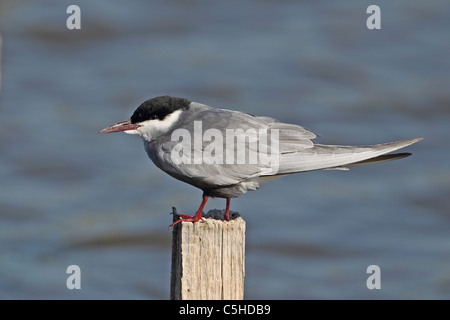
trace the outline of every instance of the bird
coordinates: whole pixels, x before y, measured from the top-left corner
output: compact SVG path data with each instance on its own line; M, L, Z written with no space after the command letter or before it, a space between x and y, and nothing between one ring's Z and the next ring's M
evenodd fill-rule
M98 134L121 132L141 137L147 154L157 167L171 176L203 191L201 206L193 216L177 214L178 221L173 222L172 227L181 222L194 222L203 221L202 212L210 197L227 199L224 220L230 220L230 201L250 190L257 190L266 182L291 174L319 170L348 170L349 167L376 163L403 158L411 155L411 153L390 153L420 141L421 137L380 144L357 146L320 144L313 140L318 136L311 131L299 125L281 122L271 117L255 115L239 111L213 107L183 98L165 95L148 99L137 108L129 119L109 126L102 130Z

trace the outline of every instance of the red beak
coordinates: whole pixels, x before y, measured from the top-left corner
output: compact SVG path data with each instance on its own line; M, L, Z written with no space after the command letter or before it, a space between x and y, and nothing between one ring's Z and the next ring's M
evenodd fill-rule
M117 132L129 130L133 130L139 127L139 125L131 123L131 120L127 120L112 125L98 132L98 134L102 134L107 133Z

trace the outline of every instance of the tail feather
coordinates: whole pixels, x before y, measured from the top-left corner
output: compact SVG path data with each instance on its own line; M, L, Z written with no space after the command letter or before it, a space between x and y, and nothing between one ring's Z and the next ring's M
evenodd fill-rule
M347 165L347 166L351 167L355 166L372 164L395 160L404 158L412 155L412 153L399 153L395 154L387 154L368 159Z
M415 138L413 139L404 140L381 144L365 146L350 146L328 145L315 144L314 147L297 152L284 154L280 155L279 165L277 174L284 174L307 171L326 169L345 169L345 167L376 163L408 157L411 153L403 153L387 155L386 154L405 147L422 140L422 138Z
M373 164L380 163L388 161L395 160L407 157L413 154L409 153L399 153L397 154L387 154L376 157L361 161L346 165L347 166L342 166L323 169L326 170L349 170L349 167L353 167L356 166Z

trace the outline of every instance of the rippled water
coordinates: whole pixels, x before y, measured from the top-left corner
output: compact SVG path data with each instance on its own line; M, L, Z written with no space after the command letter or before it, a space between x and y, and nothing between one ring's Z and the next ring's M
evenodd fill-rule
M370 31L365 27L367 4L360 1L330 2L320 1L251 1L247 2L169 1L150 3L143 1L76 1L82 12L82 30L69 32L66 27L68 1L8 1L0 2L0 32L3 38L2 79L0 104L0 298L123 299L165 299L169 297L171 234L167 229L172 205L182 212L194 212L201 201L201 192L162 173L148 160L139 138L120 134L97 136L97 132L111 123L127 119L141 102L153 96L168 94L220 107L226 107L302 125L320 134L319 142L334 144L371 144L421 136L425 140L408 148L415 155L399 161L353 169L349 172L323 171L285 177L232 201L232 209L239 212L247 222L245 298L252 299L352 298L363 299L448 299L450 295L450 173L449 169L450 71L450 6L447 1L376 1L382 11L382 30ZM82 269L82 290L66 289L66 268L75 263ZM366 289L366 267L373 264L381 267L382 290ZM224 199L208 202L207 209L225 207Z

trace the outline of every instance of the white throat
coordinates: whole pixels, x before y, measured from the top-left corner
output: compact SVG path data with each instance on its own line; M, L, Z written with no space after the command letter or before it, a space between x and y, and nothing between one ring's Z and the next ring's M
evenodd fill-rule
M159 120L157 119L153 120L149 120L138 123L139 127L134 130L127 130L123 132L130 134L139 135L145 140L149 142L159 137L168 133L176 122L177 122L180 117L182 110L176 110L171 114L167 116L164 120Z

